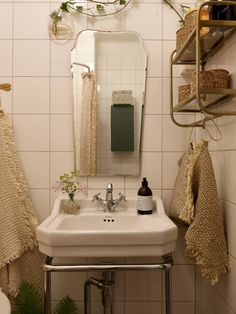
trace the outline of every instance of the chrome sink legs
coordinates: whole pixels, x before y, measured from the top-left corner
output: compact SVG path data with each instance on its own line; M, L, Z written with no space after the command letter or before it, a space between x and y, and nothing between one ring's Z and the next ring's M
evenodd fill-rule
M163 256L163 262L154 263L138 264L90 264L68 265L52 265L52 257L47 256L45 263L43 267L45 272L45 283L44 314L51 314L51 272L72 272L101 271L104 273L103 278L104 279L98 280L92 277L87 280L85 284L85 288L84 295L85 295L84 302L85 310L84 314L91 314L91 303L90 305L91 296L90 291L91 285L97 286L102 291L104 310L104 314L112 314L112 286L114 282L114 272L119 271L145 271L149 270L156 271L161 270L165 272L165 314L173 314L172 307L172 299L171 274L171 270L173 266L173 261L171 253Z

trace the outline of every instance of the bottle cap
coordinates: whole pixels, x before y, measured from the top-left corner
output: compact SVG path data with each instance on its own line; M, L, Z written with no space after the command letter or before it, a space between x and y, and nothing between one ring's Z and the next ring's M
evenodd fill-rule
M144 177L142 182L142 186L145 187L149 186L148 185L148 182L146 178L147 177Z

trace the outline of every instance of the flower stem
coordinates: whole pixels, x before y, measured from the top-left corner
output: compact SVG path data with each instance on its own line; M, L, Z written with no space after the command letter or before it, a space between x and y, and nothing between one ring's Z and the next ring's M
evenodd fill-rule
M174 10L181 20L182 23L184 23L184 20L180 14L172 4L167 0L162 0L167 4Z

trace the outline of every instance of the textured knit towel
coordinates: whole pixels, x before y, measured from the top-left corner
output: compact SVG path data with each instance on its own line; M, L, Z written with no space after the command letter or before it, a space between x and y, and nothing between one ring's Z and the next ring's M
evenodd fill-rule
M196 144L185 153L182 158L178 175L176 181L170 209L171 216L175 217L177 216L183 221L190 225L185 235L186 243L186 254L190 257L195 258L196 262L200 267L202 275L213 285L218 281L220 275L229 271L230 266L225 237L220 203L217 194L217 187L212 163L210 155L208 151L207 142L201 144Z
M17 156L11 126L8 117L2 110L0 113L0 286L6 294L13 296L17 295L21 281L26 280L32 283L41 290L43 286L42 256L38 251L35 235L37 220L33 209L25 179L23 173L21 165Z
M81 74L83 82L82 92L81 107L81 115L79 135L80 140L79 155L79 167L81 175L87 175L96 176L96 167L97 135L97 105L96 82L96 75L93 71L90 73L84 72Z

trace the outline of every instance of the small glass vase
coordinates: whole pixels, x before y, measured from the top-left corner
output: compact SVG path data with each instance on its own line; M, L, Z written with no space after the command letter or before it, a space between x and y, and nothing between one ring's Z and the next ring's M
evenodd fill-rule
M71 18L68 16L69 15L64 13L60 15L60 20L51 19L49 26L49 31L51 35L51 38L56 41L61 42L68 41L66 40L72 39L73 34L74 30L73 24Z
M69 199L63 200L62 203L62 208L65 213L70 214L75 214L79 212L80 208L79 200L75 200L74 197L74 193L68 193Z

